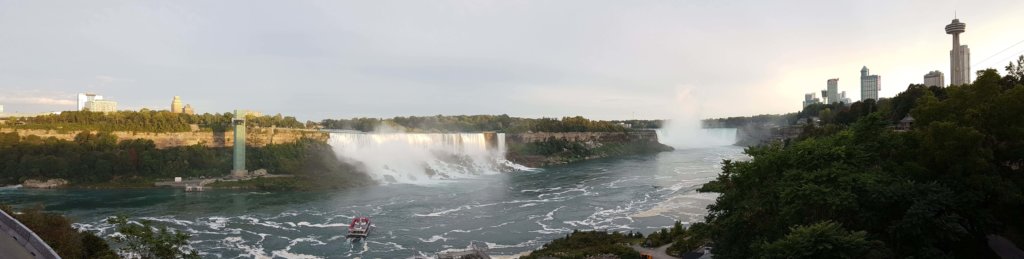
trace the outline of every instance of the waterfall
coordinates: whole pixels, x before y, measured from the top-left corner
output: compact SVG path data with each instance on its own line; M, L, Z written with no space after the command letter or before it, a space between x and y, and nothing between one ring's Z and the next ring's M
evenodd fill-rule
M426 183L441 180L464 178L485 174L493 174L524 169L525 168L505 160L505 142L503 133L498 133L495 142L490 148L483 133L331 133L329 143L340 158L364 167L367 172L373 179L383 183Z
M662 129L657 131L660 143L661 142L679 149L692 148L698 148L733 145L737 142L736 136L737 132L737 128L700 128L696 129L684 130Z

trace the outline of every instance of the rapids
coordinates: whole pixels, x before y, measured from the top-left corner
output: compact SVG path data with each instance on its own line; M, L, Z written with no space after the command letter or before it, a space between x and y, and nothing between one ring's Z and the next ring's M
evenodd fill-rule
M722 159L746 160L739 146L715 146L695 148L679 148L675 151L649 155L602 159L543 169L505 173L447 173L447 178L431 178L431 184L396 183L338 191L312 192L258 192L223 190L189 193L174 189L100 190L35 190L19 188L0 188L0 202L17 206L45 205L47 210L64 213L74 218L77 227L108 237L114 233L104 219L114 215L125 215L134 220L152 220L192 234L191 245L206 258L404 258L414 255L432 255L436 252L464 248L472 242L488 243L492 255L510 256L534 249L575 229L634 230L650 233L677 220L688 222L700 221L706 213L705 207L714 201L716 195L694 193L695 189L718 175ZM483 154L491 152L478 146L474 136L459 135L460 140L432 135L422 142L389 139L395 136L379 136L383 141L360 144L354 151L387 155L390 145L410 148L427 143L445 142L450 144L429 144L446 148L452 153ZM395 171L381 170L382 175L392 174L397 181L410 174L422 180L418 172L403 171L430 159L429 152L407 150L387 160L378 161ZM376 227L364 242L352 242L345 238L347 221L358 215L371 217ZM355 136L343 141L337 134L331 138L333 143L356 143L374 135ZM491 161L488 153L478 161ZM401 159L418 161L405 164Z

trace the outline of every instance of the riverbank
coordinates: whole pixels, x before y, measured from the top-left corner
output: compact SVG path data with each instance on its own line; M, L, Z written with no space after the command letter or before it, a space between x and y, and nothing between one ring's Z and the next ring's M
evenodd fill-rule
M209 179L225 176L231 170L232 154L229 148L194 145L161 149L150 139L120 139L112 133L100 133L80 132L71 140L65 140L54 137L43 138L33 135L23 136L17 133L0 133L0 184L7 185L22 184L26 187L77 188L101 189L108 188L153 188L156 181L178 177L186 178ZM252 183L242 182L234 184L235 188L250 188L255 189L293 187L298 190L325 188L332 189L375 184L355 167L340 161L330 146L321 140L303 138L289 143L247 147L247 165L251 168L262 168L273 174L295 175L296 179L285 185L260 182ZM61 184L44 184L52 178ZM31 184L25 185L27 180L40 180Z

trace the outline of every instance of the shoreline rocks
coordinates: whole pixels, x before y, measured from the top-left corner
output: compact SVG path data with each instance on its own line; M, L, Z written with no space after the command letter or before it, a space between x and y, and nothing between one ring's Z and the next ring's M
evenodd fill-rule
M49 179L45 181L38 180L32 179L27 180L22 183L22 187L25 188L46 189L57 188L65 186L70 182L64 179L57 178L55 179Z

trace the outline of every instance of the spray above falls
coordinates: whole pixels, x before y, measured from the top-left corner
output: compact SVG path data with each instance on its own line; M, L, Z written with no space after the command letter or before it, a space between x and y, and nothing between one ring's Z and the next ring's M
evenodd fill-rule
M657 131L660 142L678 149L696 148L700 148L732 145L736 143L736 135L737 129L733 128L704 128L702 123L701 102L694 93L692 88L679 88L675 98L667 109L669 117L661 129Z
M383 183L427 183L439 180L456 179L517 170L525 168L505 160L504 133L331 133L329 142L335 152L340 158L361 166L373 179Z

